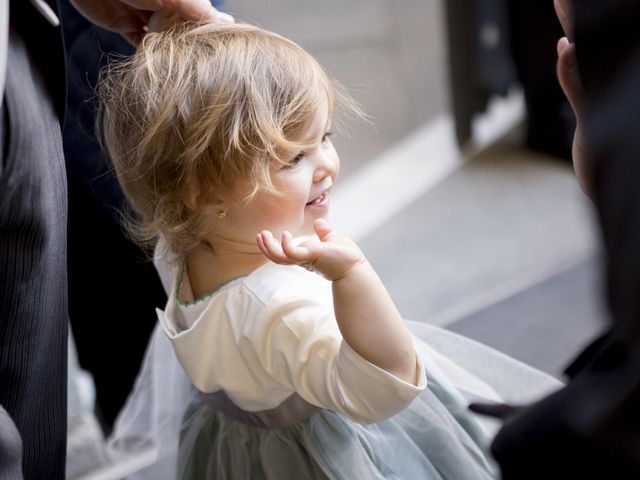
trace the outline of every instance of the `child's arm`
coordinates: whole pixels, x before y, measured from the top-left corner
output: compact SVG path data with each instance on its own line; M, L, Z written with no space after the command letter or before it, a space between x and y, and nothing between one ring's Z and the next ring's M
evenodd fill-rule
M335 316L344 340L363 358L409 383L416 384L418 377L416 354L408 331L402 318L381 281L358 247L352 240L334 233L326 221L317 219L313 226L319 239L304 242L296 246L289 232L283 233L282 241L278 242L269 231L265 231L257 235L258 246L267 258L278 264L298 264L312 269L332 281Z

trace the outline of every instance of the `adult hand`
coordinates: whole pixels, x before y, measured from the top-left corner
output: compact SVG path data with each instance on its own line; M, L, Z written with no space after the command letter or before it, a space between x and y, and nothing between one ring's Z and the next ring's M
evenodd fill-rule
M525 410L525 406L517 406L504 403L470 403L468 409L475 413L497 419L505 422L509 421Z
M558 61L557 66L557 73L559 82L573 109L577 116L578 124L582 120L583 114L583 92L581 80L577 67L575 48L573 41L573 20L572 6L569 0L554 0L554 4L557 16L565 33L565 37L560 38L557 44Z
M174 23L180 21L192 21L204 23L212 22L233 23L234 19L229 15L215 9L208 0L70 0L75 8L88 19L102 28L118 33L133 44L138 44L146 33L150 30L149 25L157 25L166 26L168 18Z
M574 169L579 182L584 192L590 196L590 183L587 156L583 133L584 113L584 94L581 80L577 65L575 46L572 42L573 34L573 14L571 2L567 0L554 0L555 10L566 36L559 39L557 46L558 59L557 66L557 74L559 82L576 116L576 128L572 148L572 154Z

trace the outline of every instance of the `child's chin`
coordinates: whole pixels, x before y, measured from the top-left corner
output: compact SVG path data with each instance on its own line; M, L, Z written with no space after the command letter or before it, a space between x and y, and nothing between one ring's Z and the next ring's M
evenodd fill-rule
M301 229L300 235L315 235L315 231L313 227L313 223L308 223L310 224L305 224Z
M306 226L302 226L295 229L288 229L288 230L292 235L295 239L300 239L300 241L304 240L303 236L304 237L307 237L313 235L315 235L315 233L312 226L308 226L304 225Z
M326 218L326 216L316 216L312 220L306 221L300 225L296 227L291 227L289 230L294 237L303 236L315 235L315 231L313 227L313 224L316 218Z

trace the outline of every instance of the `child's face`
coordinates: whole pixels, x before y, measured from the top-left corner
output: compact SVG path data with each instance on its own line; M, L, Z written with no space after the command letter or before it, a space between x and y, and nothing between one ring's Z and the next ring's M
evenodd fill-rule
M227 218L230 222L228 226L234 229L234 234L254 242L256 234L263 230L270 230L278 239L284 230L290 231L294 236L313 233L312 225L316 218L327 218L329 210L329 196L339 171L339 158L327 131L329 123L326 99L318 110L315 119L302 140L314 144L303 152L291 152L288 166L283 166L275 162L272 171L272 183L283 196L277 196L261 190L249 204L239 205L234 212L230 210ZM231 193L234 198L242 198L251 188L246 182L238 182Z

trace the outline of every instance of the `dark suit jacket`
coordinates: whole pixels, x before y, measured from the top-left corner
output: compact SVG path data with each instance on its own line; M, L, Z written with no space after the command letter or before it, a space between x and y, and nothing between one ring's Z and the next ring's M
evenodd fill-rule
M3 142L0 176L0 402L22 438L22 468L25 479L64 479L66 447L67 357L68 316L66 246L67 192L59 122L64 114L64 67L61 32L44 19L27 0L11 0L10 5L10 29L5 90L1 121ZM3 456L9 450L1 450Z

